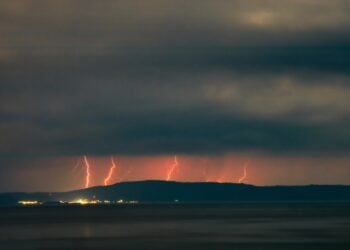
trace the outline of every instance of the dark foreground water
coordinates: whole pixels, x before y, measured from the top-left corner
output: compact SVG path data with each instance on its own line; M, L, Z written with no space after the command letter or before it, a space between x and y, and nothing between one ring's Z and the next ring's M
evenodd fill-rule
M186 204L168 205L160 204L156 205L79 206L55 207L22 207L0 208L0 249L150 249L263 249L318 249L350 249L350 204L242 204L190 205Z

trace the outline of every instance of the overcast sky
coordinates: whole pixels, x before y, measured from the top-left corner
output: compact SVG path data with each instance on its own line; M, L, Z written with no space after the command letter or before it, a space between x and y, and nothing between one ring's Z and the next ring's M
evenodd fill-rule
M84 154L97 156L122 155L126 156L151 155L219 155L256 152L271 157L313 157L318 163L322 157L329 157L348 161L350 148L350 0L301 0L163 1L116 1L66 0L58 1L36 0L2 0L0 7L0 183L9 178L12 184L0 184L0 190L11 190L23 184L15 180L18 172L28 167L22 161L36 161L41 158L77 157Z

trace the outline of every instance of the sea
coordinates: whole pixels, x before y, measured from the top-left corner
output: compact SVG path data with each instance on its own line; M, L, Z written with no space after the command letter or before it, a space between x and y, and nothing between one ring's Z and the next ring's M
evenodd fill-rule
M97 249L101 250L106 249L198 249L202 250L209 249L255 249L259 250L272 249L294 250L311 249L319 250L326 249L350 249L350 203L265 203L203 204L131 204L54 206L0 207L0 249Z

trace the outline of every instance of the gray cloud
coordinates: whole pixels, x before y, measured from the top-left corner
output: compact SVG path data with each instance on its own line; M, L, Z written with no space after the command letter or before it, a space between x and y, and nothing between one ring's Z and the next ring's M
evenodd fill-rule
M131 154L180 152L185 153L215 153L236 150L253 150L277 153L338 153L347 154L350 148L348 127L350 119L350 61L349 1L260 1L253 1L116 1L1 1L0 6L0 82L0 130L3 139L0 143L1 156L32 155L102 154L117 153Z

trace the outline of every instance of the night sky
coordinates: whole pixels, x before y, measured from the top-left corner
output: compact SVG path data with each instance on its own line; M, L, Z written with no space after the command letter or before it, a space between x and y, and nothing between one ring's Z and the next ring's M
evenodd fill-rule
M350 184L350 2L346 0L240 0L117 1L67 0L58 1L36 0L1 0L0 5L0 191L61 191L84 187L85 172L82 155L87 156L91 164L91 185L102 185L111 163L110 157L114 156L117 166L111 182L148 179L165 179L176 154L178 163L171 180L238 182L246 165L248 174L245 182L258 185L327 184Z

